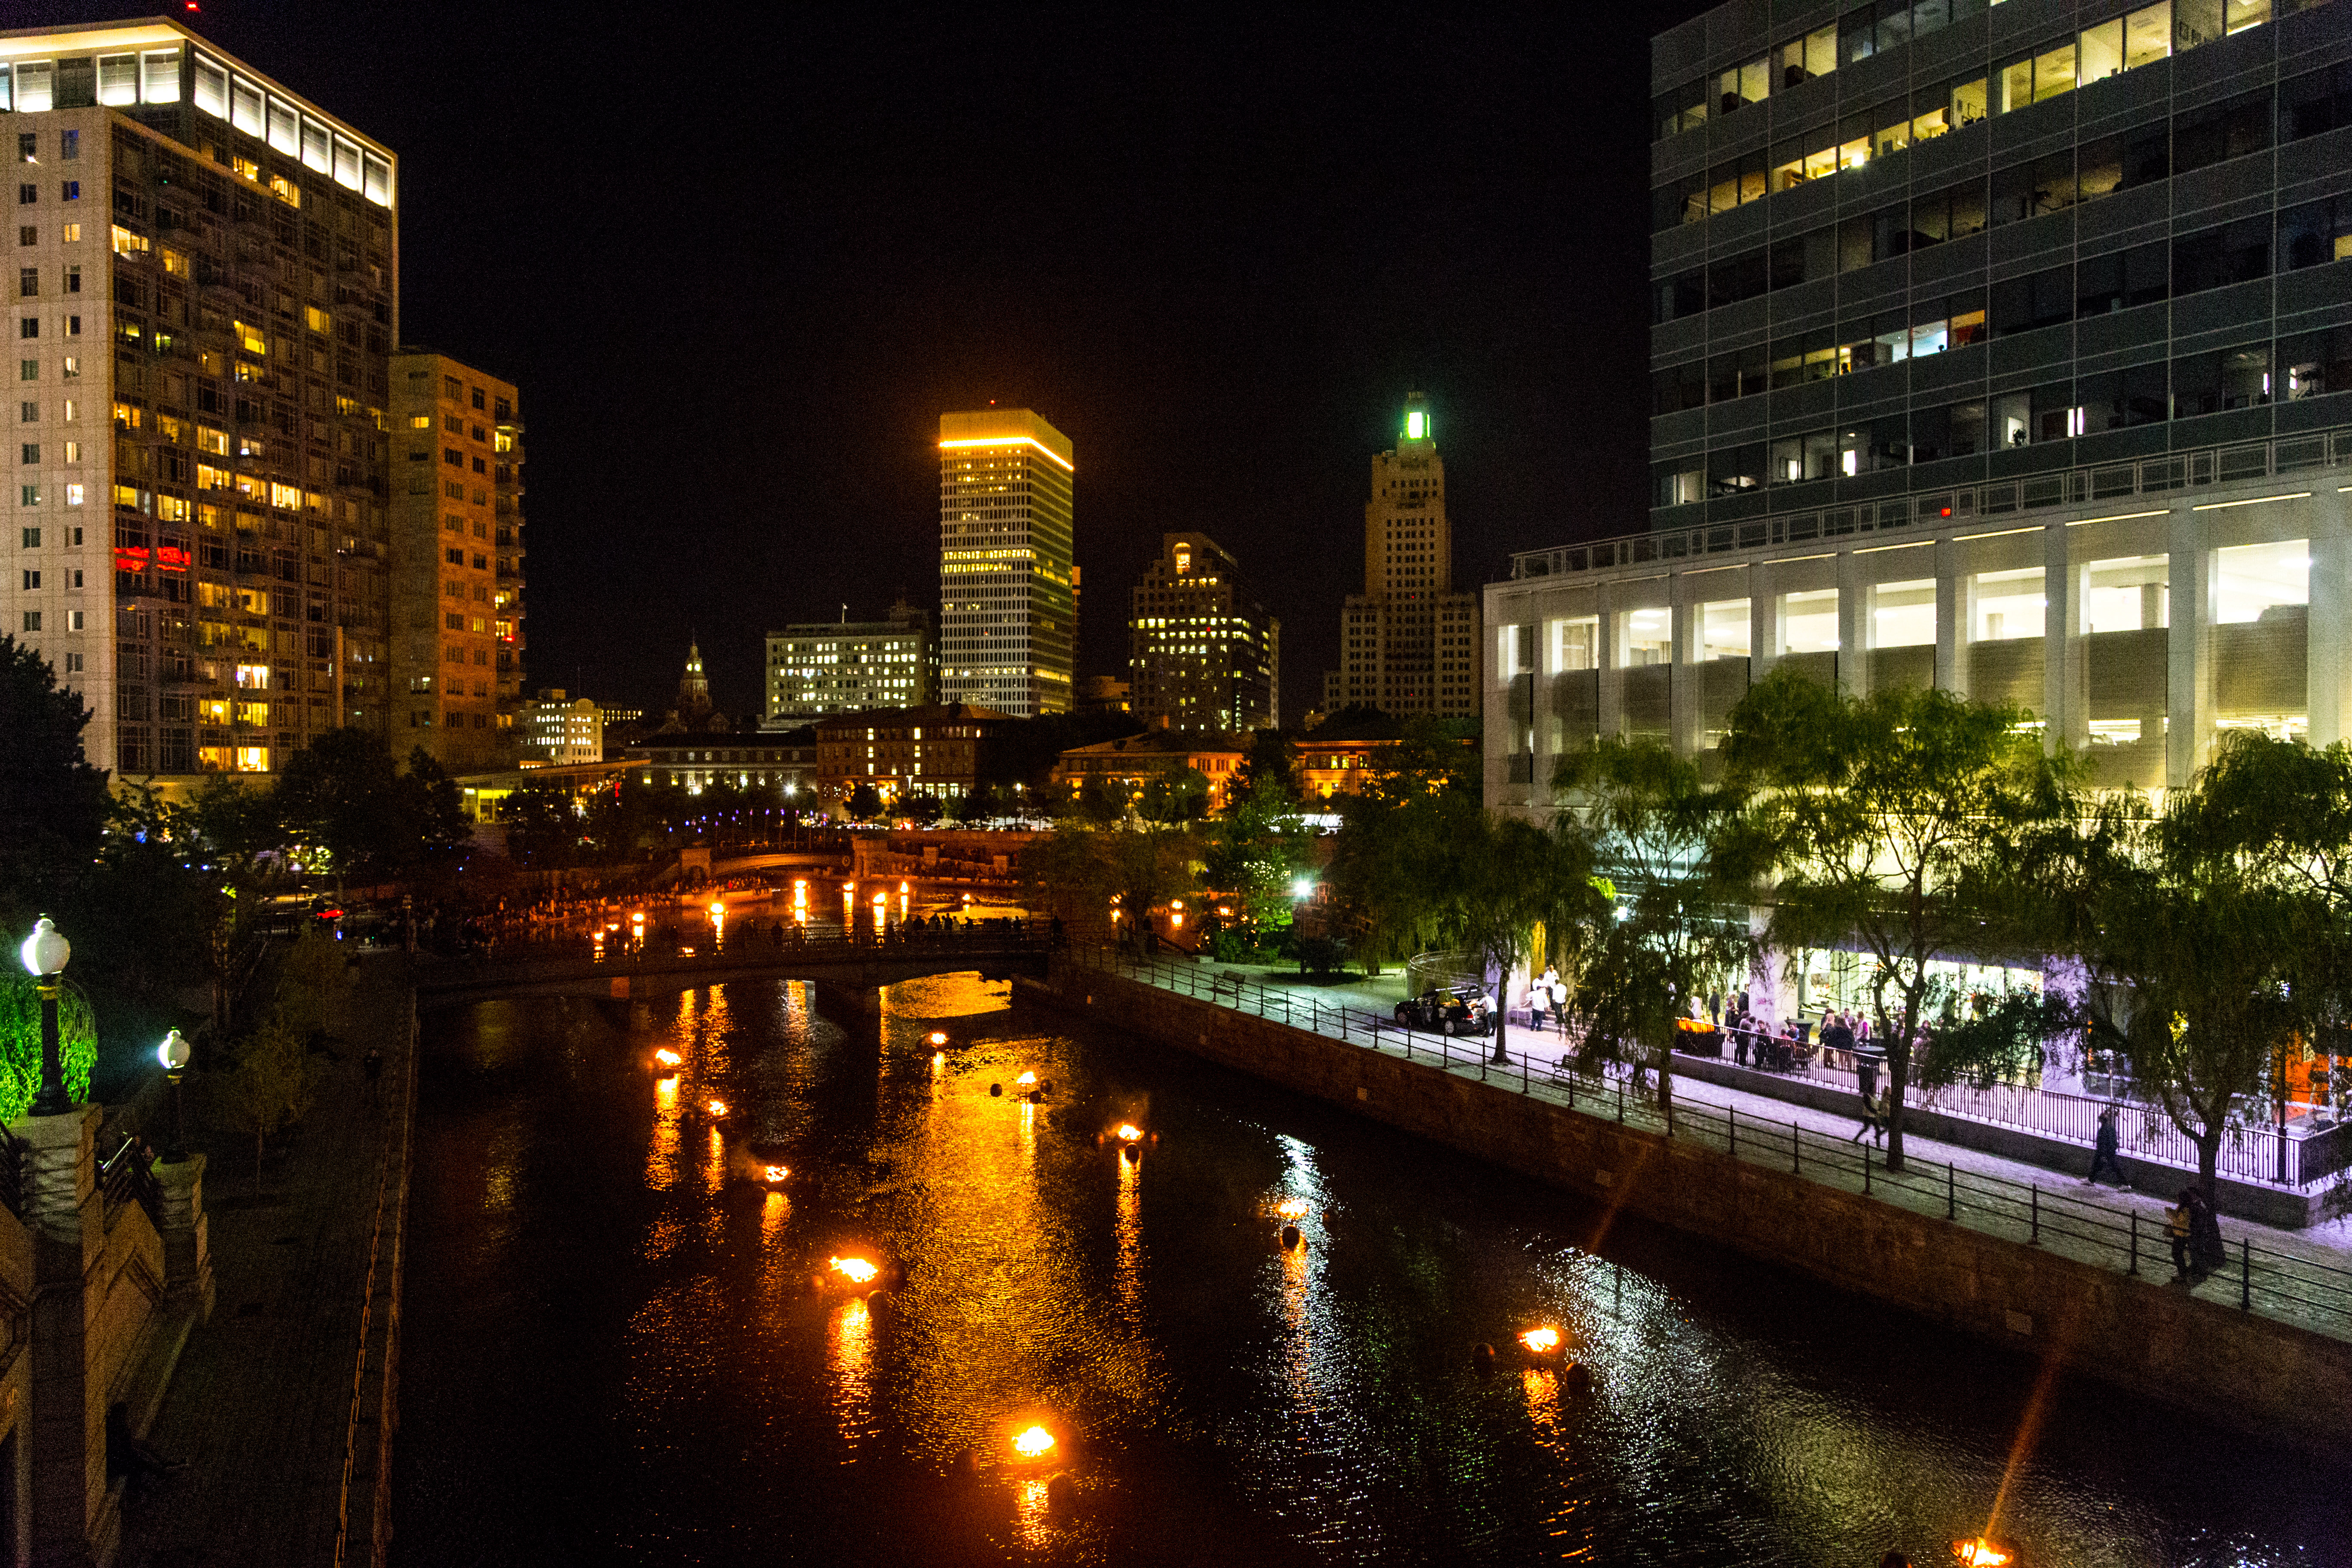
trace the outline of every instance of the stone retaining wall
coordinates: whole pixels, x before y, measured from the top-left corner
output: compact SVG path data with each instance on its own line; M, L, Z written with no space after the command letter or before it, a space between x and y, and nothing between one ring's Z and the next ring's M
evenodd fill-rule
M1048 983L1014 980L1016 997L1080 1013L1611 1205L1983 1337L2040 1348L2077 1371L2193 1410L2209 1420L2341 1458L2352 1458L2352 1344L1903 1209L1441 1070L1112 975L1057 963Z

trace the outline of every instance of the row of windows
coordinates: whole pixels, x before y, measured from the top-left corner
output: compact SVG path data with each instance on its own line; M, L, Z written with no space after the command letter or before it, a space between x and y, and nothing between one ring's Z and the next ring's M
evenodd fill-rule
M1887 311L1653 372L1652 414L1663 415L1897 363L1982 341L2100 316L2267 275L2272 252L2268 220L2256 218L2182 237L2084 259L1940 299L1923 300L1907 311ZM2352 195L2302 208L2294 228L2282 221L2278 249L2287 268L2352 258Z
M1702 468L1686 461L1662 463L1654 469L1654 505L1676 505L1779 485L1844 477L2085 436L2352 389L2352 326L2163 360L1941 406L1917 407L1842 428L1824 428L1724 447L1706 455Z
M1653 230L1661 233L1896 152L1980 120L2072 89L2074 72L2088 68L2112 75L2104 42L2097 49L2069 44L2029 57L1993 77L1974 76L1916 89L1906 99L1848 114L1841 120L1721 162L1705 171L1653 189ZM2103 195L2269 146L2315 135L2352 121L2352 65L2310 71L2279 83L2275 98L2268 88L2172 117L2168 161L2165 129L2141 130L2098 146L2100 157L2086 160L2086 168L2114 166L2115 174L2084 195ZM2161 5L2083 35L2084 41L2119 28L2116 59L2137 65L2131 40L2139 17L2166 9Z
M1654 136L1660 140L1703 126L1711 116L1727 115L1801 83L1942 29L1953 22L1971 19L2002 0L1884 0L1848 11L1837 24L1819 27L1784 42L1753 58L1685 83L1654 100Z
M1654 284L1654 325L1690 318L1713 309L1835 276L1978 232L1987 226L1989 215L2034 216L2031 208L2069 205L2075 197L2075 175L2035 164L1993 176L1990 201L1981 179L1806 232ZM2279 269L2291 270L2343 258L2352 229L2352 210L2340 196L2299 205L2279 214L2276 234ZM2223 245L2241 253L2240 264L2252 265L2258 242L2260 277L2271 269L2271 220L2252 217L2227 226L2231 240L2215 240L2225 229L2208 229L2173 241L2177 256L2184 244L2198 257L2200 246ZM2239 279L2221 277L2190 286L2177 278L2173 293Z

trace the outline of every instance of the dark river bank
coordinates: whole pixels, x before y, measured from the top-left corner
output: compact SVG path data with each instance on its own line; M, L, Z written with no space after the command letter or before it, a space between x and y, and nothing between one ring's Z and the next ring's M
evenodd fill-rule
M731 985L642 1003L496 1002L426 1016L397 1449L394 1560L408 1568L480 1563L1659 1563L1871 1568L1890 1546L1933 1568L1992 1520L2028 1567L2352 1563L2352 1479L2012 1354L1953 1337L1140 1042L1005 1007L1005 989L961 975L894 988L877 1029L796 983ZM1576 1368L1528 1363L1513 1336L1538 1323L1560 1327ZM905 1278L867 1300L827 1260L866 1258ZM1125 1121L1150 1135L1132 1163L1103 1134ZM1296 1250L1278 1241L1283 1204L1306 1209ZM1041 1106L1016 1096L1024 1070L1054 1084ZM1055 1439L1035 1460L1013 1446L1033 1426ZM1472 1365L1479 1341L1505 1351L1493 1373Z

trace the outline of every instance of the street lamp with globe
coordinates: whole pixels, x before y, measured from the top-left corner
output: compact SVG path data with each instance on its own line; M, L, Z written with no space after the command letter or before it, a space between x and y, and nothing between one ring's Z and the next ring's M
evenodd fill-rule
M41 1004L43 1055L41 1083L30 1108L30 1114L42 1116L69 1113L74 1108L64 1081L59 1046L58 997L61 973L70 958L70 944L46 914L39 918L34 931L20 946L19 956L26 969L34 976Z
M173 1143L162 1157L168 1163L184 1163L187 1158L184 1142L184 1112L181 1089L183 1074L191 1056L190 1047L177 1027L170 1030L157 1050L157 1057L173 1089L174 1113Z

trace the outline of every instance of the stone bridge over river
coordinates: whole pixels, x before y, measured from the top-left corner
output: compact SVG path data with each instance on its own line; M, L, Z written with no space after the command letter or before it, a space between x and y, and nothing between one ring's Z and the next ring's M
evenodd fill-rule
M739 980L779 978L808 980L856 995L863 1012L876 1009L877 988L929 975L976 970L985 978L1045 977L1052 943L1043 931L1018 926L881 941L817 938L773 944L764 938L742 938L715 950L667 954L626 952L598 958L583 943L491 958L454 961L417 970L416 1002L420 1008L453 1005L489 996L560 995L614 998L638 998Z

